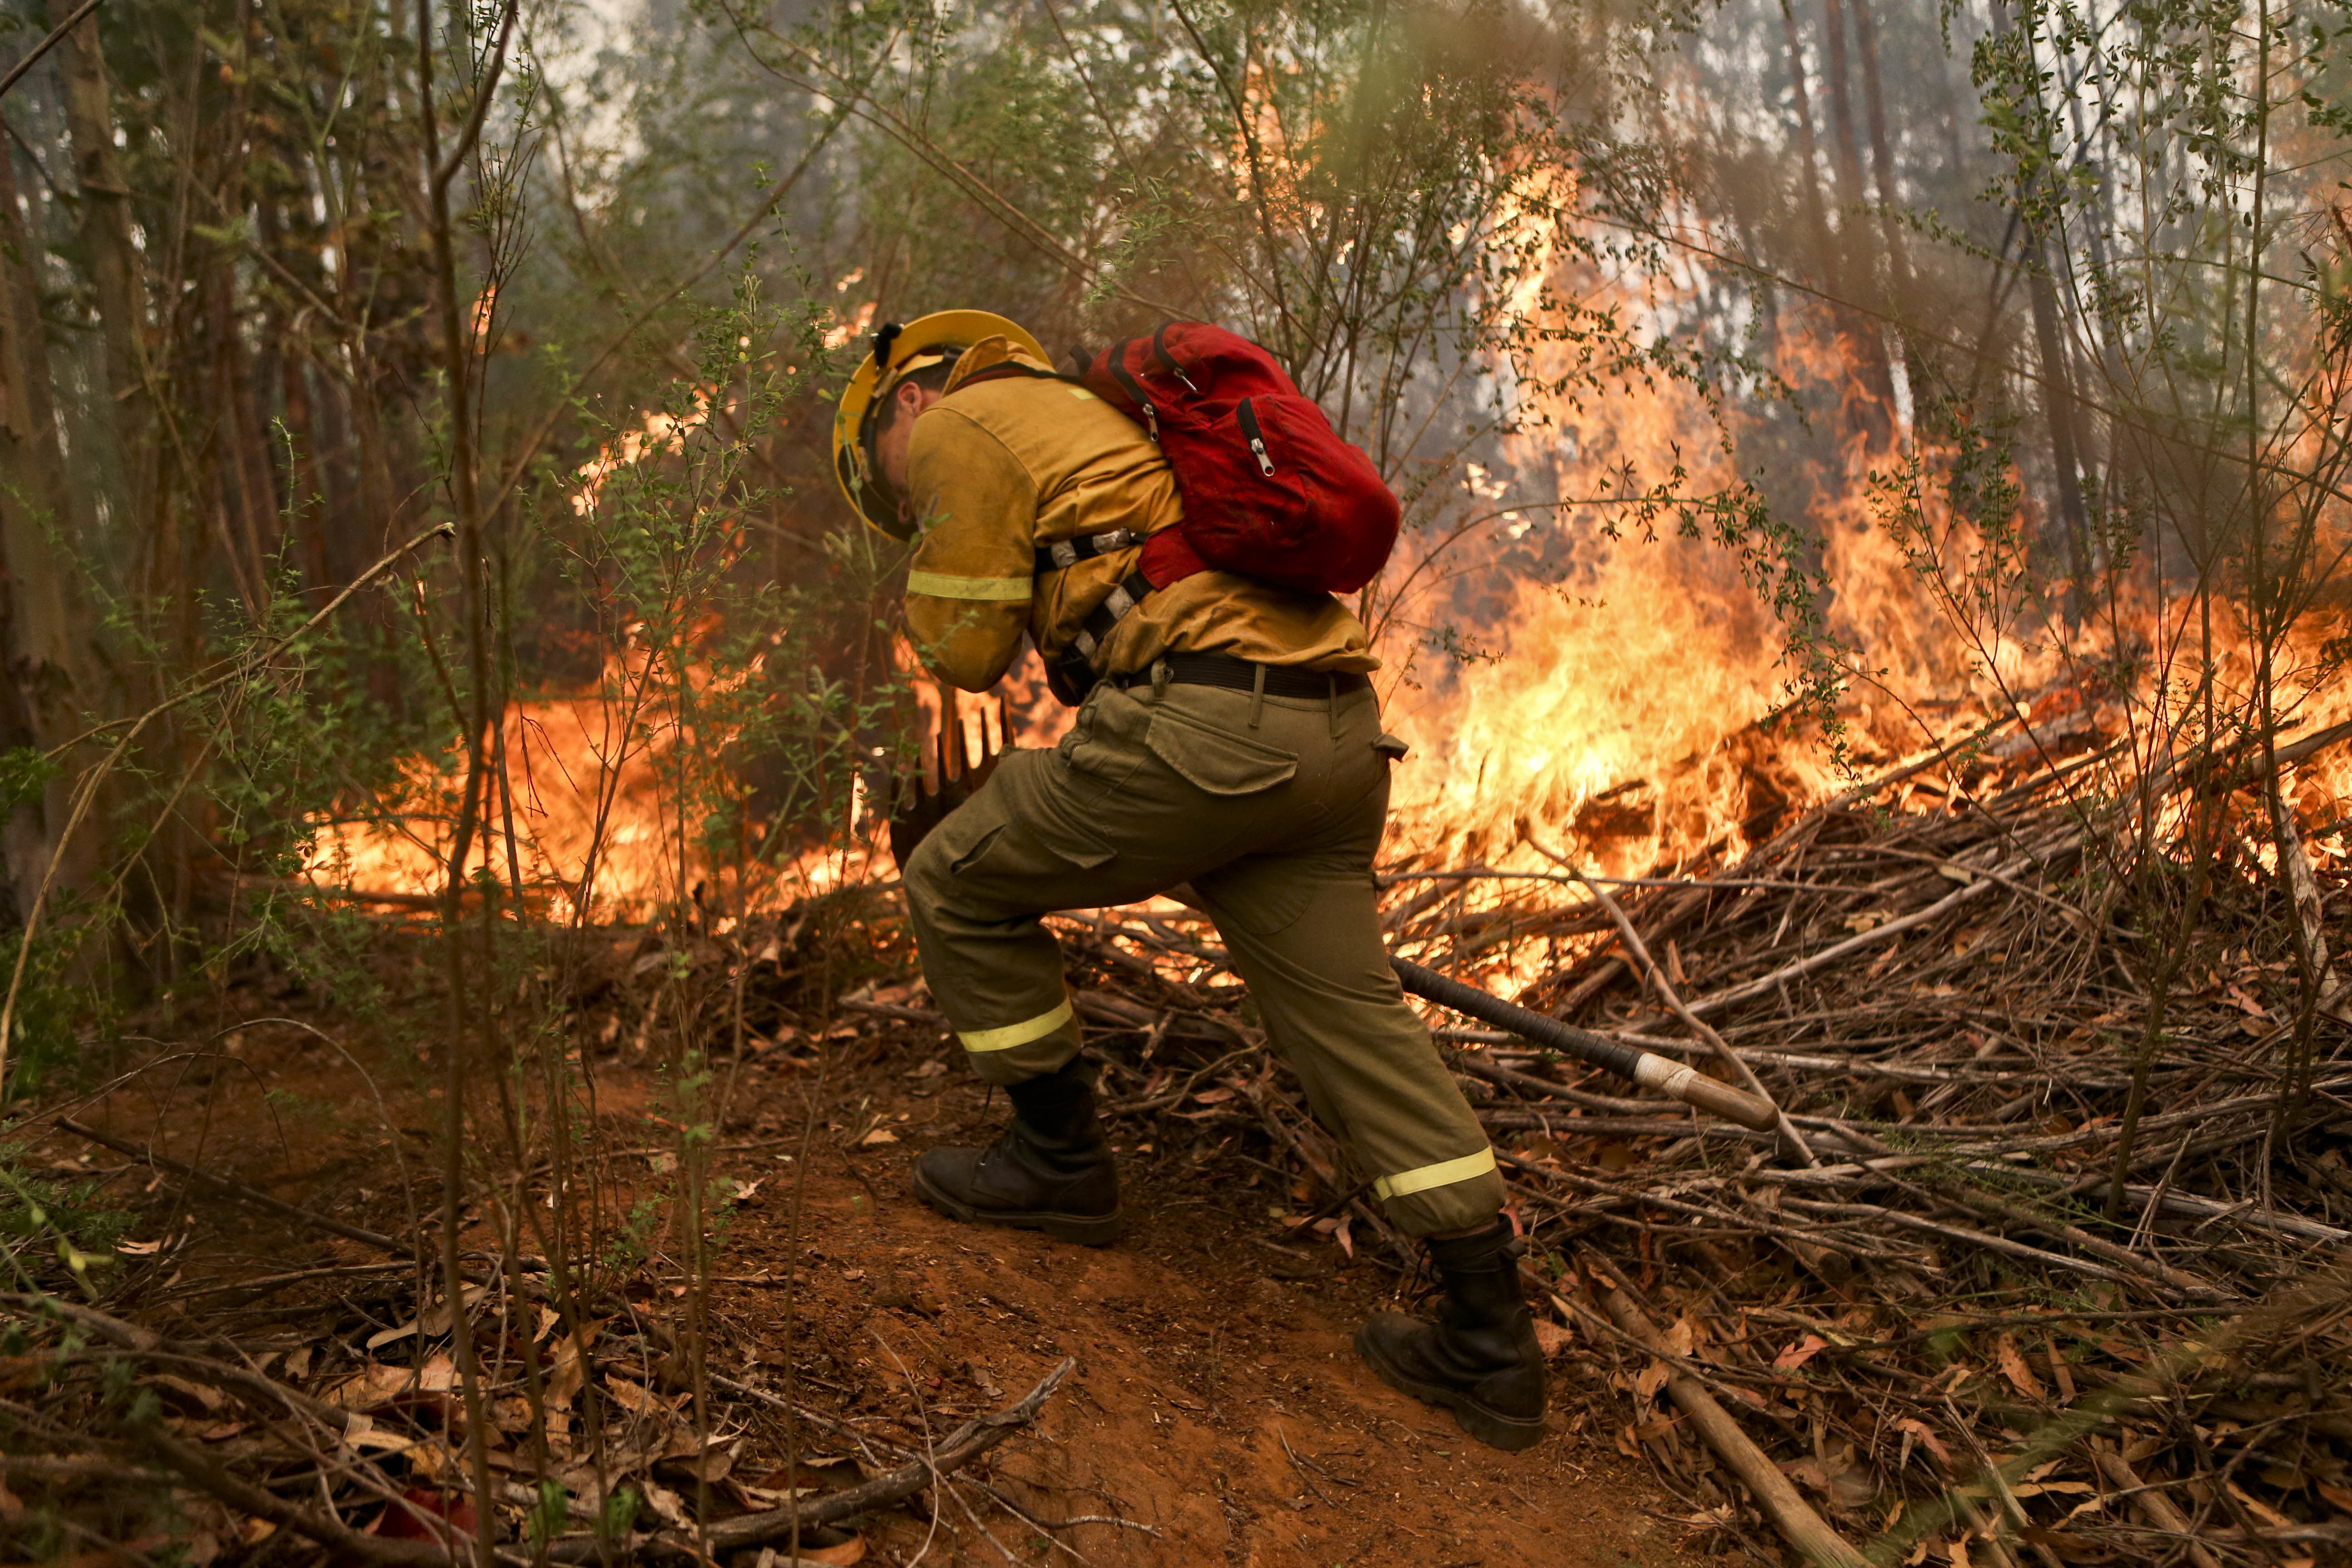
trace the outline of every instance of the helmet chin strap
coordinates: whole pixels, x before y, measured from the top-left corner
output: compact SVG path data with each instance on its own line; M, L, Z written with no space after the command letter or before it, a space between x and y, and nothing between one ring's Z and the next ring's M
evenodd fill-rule
M855 368L834 424L834 474L853 510L882 532L901 538L895 521L881 519L884 484L874 447L879 426L890 414L892 384L939 362L953 361L969 345L992 337L1003 337L1025 353L1042 359L1045 352L1028 331L1007 318L977 309L934 311L908 322L877 322L865 336L866 354ZM863 384L867 392L854 414L847 411L848 391Z
M877 372L876 391L859 417L858 442L863 482L871 485L883 479L877 446L879 431L888 416L888 404L895 399L904 380L893 381L887 356L890 348L903 330L899 323L887 323L871 335ZM925 347L910 352L905 365L918 369L932 368L932 364L917 364L928 355L934 356L933 363L953 363L963 352L959 348ZM890 497L894 503L899 500L892 490ZM888 492L887 481L881 487Z
M860 414L856 444L861 460L858 465L861 484L870 487L880 472L874 447L885 392L888 385L889 351L904 330L902 324L892 321L877 329L870 336L871 355L876 368L876 393Z

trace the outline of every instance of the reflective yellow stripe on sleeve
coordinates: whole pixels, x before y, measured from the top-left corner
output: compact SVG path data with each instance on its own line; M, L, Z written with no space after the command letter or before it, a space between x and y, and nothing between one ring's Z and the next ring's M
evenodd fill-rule
M1021 1023L991 1029L958 1032L958 1038L967 1051L982 1052L1006 1049L1027 1044L1052 1034L1074 1016L1071 1004L1066 997L1057 1006L1048 1012Z
M1017 602L1029 600L1033 594L1033 578L971 577L919 570L908 572L908 592L937 598L996 602Z
M1376 1181L1372 1190L1378 1198L1384 1200L1475 1178L1497 1169L1491 1146L1472 1154L1381 1177Z

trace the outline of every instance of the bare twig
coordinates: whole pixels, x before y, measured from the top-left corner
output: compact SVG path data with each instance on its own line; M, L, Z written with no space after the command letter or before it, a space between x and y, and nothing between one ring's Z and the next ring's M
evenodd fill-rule
M58 1118L57 1126L153 1167L169 1170L206 1189L332 1235L338 1236L402 1258L413 1257L415 1249L384 1234L351 1225L283 1201L235 1181L212 1174L142 1145L119 1139L68 1118Z
M454 532L450 525L443 521L427 528L389 552L345 586L299 627L233 663L228 669L199 682L152 706L135 718L100 725L47 753L53 759L109 730L127 724L127 730L105 756L89 767L77 783L66 825L58 836L31 909L26 912L5 1001L0 1001L0 1081L5 1081L8 1047L36 933L63 862L68 846L87 817L100 787L150 723L163 715L264 668L289 647L327 621L355 595L429 541Z
M931 1454L860 1485L805 1503L714 1522L704 1532L710 1549L725 1551L770 1544L814 1526L826 1525L896 1504L981 1457L1034 1421L1048 1399L1077 1363L1066 1358L1013 1405L958 1426ZM588 1535L564 1537L550 1546L550 1561L570 1563L597 1562L607 1546L600 1538ZM694 1558L697 1554L687 1542L656 1537L647 1549L667 1557Z
M1567 869L1606 910L1617 928L1624 948L1639 964L1649 984L1668 1006L1689 1027L1715 1049L1718 1058L1734 1071L1750 1092L1769 1103L1773 1100L1748 1063L1730 1048L1719 1034L1686 1005L1654 959L1616 899L1598 883L1587 878L1576 861L1548 845L1531 827L1525 836L1538 851ZM1822 1163L1782 1109L1773 1105L1778 1131L1807 1166L1817 1166Z
M83 4L37 43L0 78L0 97L4 97L29 69L78 26L96 11L102 0L83 0Z

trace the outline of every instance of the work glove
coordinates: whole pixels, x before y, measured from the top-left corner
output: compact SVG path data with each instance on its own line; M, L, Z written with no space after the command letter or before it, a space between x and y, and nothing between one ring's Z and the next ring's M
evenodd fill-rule
M888 833L892 855L903 875L916 848L932 829L983 786L999 761L1006 718L1001 703L993 733L984 719L982 727L982 745L980 760L951 774L949 731L943 728L937 739L935 754L937 784L929 783L919 764L911 776L891 774L878 789L869 778L869 787L877 798L889 802Z

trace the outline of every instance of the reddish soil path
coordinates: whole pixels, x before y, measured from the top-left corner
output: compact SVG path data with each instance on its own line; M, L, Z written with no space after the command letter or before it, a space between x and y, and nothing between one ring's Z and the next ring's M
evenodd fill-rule
M1169 1149L1184 1123L1122 1123L1130 1235L1100 1251L945 1221L911 1196L906 1170L924 1146L990 1137L1005 1116L928 1032L872 1028L824 1074L761 1060L741 1068L713 1187L759 1184L717 1227L709 1365L853 1418L898 1422L919 1400L934 1434L1013 1402L1066 1355L1078 1363L1034 1426L996 1449L979 1476L1042 1520L1119 1519L1062 1530L1058 1548L970 1489L978 1521L950 1505L936 1526L905 1508L866 1520L869 1564L1003 1564L980 1522L1024 1564L1293 1568L1663 1568L1703 1561L1682 1505L1612 1446L1616 1417L1571 1371L1574 1345L1555 1363L1553 1433L1531 1450L1508 1456L1469 1443L1445 1415L1387 1389L1355 1359L1349 1338L1366 1312L1396 1303L1394 1276L1326 1242L1281 1246L1286 1180L1213 1133ZM195 1072L145 1075L84 1113L100 1125L346 1222L400 1231L407 1222L388 1129L400 1128L410 1173L423 1176L438 1108L427 1074L376 1062L383 1108L344 1058L286 1026L257 1025ZM194 1198L132 1164L117 1182L139 1213L136 1234L187 1237L172 1273L220 1281L376 1256L233 1205ZM597 1064L600 1142L610 1149L657 1150L674 1140L657 1079L637 1058ZM222 1321L261 1342L292 1342L334 1319L331 1289L323 1319L293 1290ZM622 1202L669 1189L658 1155L610 1165ZM677 1287L632 1286L632 1312L683 1326ZM62 1133L49 1135L47 1157L99 1170L123 1163ZM652 1279L676 1272L667 1232L653 1237ZM748 1449L773 1467L776 1433L762 1424ZM819 1113L804 1145L800 1133L813 1099ZM840 1468L804 1478L841 1485Z
M835 1374L891 1384L903 1409L909 1383L962 1415L1008 1403L1066 1354L1079 1363L1033 1436L998 1451L997 1485L1043 1519L1106 1514L1152 1526L1157 1536L1109 1525L1080 1526L1064 1537L1097 1564L1312 1566L1646 1568L1701 1560L1682 1526L1653 1516L1685 1510L1591 1432L1610 1430L1605 1417L1582 1422L1572 1386L1557 1391L1550 1437L1518 1455L1470 1444L1446 1416L1384 1387L1354 1356L1349 1337L1365 1312L1385 1304L1391 1276L1328 1245L1284 1249L1265 1216L1271 1184L1250 1186L1243 1161L1130 1156L1126 1194L1135 1225L1122 1242L1100 1251L948 1222L917 1202L905 1183L914 1152L932 1141L985 1135L1005 1110L952 1078L943 1091L910 1090L898 1111L885 1095L864 1100L864 1118L891 1124L898 1141L846 1155L814 1154L803 1194L802 1332L853 1361ZM783 1269L791 1214L790 1162L758 1154L773 1174L729 1233L729 1268ZM747 1327L781 1310L780 1290L736 1286L713 1292L719 1315ZM930 1562L1003 1562L960 1518L961 1538L934 1541ZM902 1563L922 1544L924 1527L909 1521L878 1530L877 1544Z

